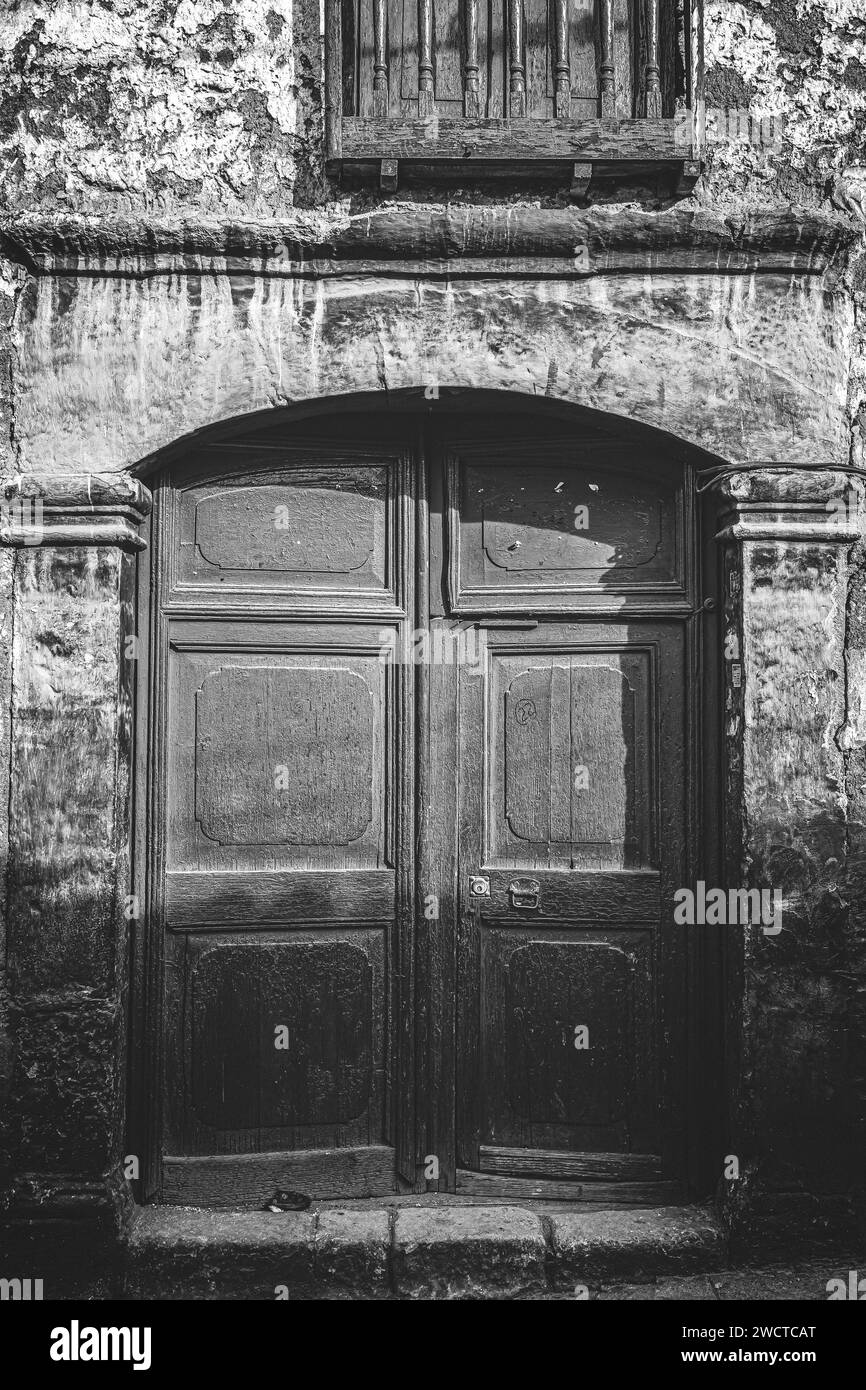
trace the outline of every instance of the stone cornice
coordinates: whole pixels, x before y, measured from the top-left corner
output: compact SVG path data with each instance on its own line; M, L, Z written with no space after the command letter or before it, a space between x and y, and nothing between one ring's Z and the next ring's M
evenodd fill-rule
M812 209L768 209L728 215L684 205L655 213L633 208L539 208L527 205L480 207L457 205L445 211L416 204L404 204L352 216L341 211L298 213L284 221L239 223L106 218L42 218L32 215L0 217L0 253L39 275L119 276L141 278L163 274L248 274L311 278L346 275L513 276L573 278L628 271L698 273L817 273L844 267L849 251L862 240L862 229L853 218Z
M111 476L88 474L66 475L18 475L0 484L0 544L16 547L57 546L113 546L130 550L144 549L146 543L138 529L151 508L150 494L139 480L125 475Z

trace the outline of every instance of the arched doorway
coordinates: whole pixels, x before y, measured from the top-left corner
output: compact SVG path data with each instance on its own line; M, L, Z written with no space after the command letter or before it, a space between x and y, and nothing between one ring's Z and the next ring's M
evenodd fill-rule
M141 679L138 885L148 901L138 977L139 1147L150 1153L142 1196L190 1204L263 1206L278 1188L321 1199L413 1191L617 1202L674 1200L707 1187L721 1118L706 1097L721 1097L719 945L706 927L699 940L673 923L673 893L700 877L719 882L721 858L715 826L715 550L702 544L691 458L683 445L612 418L562 406L549 412L502 397L502 411L469 397L402 410L316 417L197 443L151 479L155 500L147 601L151 660Z

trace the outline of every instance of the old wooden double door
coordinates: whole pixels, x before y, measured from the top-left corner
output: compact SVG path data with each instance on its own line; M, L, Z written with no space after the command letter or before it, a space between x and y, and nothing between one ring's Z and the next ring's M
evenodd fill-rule
M169 1201L263 1205L277 1188L328 1198L408 1190L589 1198L608 1192L671 1195L685 1177L688 930L673 925L672 895L693 873L696 626L698 592L691 499L683 463L607 428L520 415L430 415L375 422L344 416L205 446L157 481L153 545L148 910L162 996L160 1142L151 1190Z

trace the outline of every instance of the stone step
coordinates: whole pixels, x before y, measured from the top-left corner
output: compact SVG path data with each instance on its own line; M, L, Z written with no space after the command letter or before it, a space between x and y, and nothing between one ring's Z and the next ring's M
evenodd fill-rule
M237 1212L154 1206L139 1210L126 1238L122 1295L128 1299L226 1300L327 1299L461 1299L532 1298L554 1290L582 1298L604 1282L717 1271L726 1265L724 1231L709 1208L684 1207L554 1211L504 1205L325 1208L306 1212Z

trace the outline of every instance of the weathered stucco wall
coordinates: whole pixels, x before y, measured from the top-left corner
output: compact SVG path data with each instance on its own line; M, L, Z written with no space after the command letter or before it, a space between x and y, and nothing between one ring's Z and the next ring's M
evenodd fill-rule
M829 196L844 204L848 198L862 199L864 144L866 133L866 3L862 0L747 0L743 3L707 0L705 33L706 101L708 109L737 109L776 119L776 136L766 148L745 133L730 140L730 122L715 134L709 130L709 166L701 197L713 202L781 200L819 202Z
M6 207L94 212L110 209L216 211L228 215L271 215L295 201L308 202L321 196L320 168L321 86L318 0L239 0L239 4L208 0L168 5L137 0L69 4L50 1L5 5L0 27L2 104L0 118L3 198Z
M651 424L731 461L848 462L850 429L847 417L847 369L853 328L850 299L826 291L816 277L624 276L578 281L459 280L449 283L414 278L267 279L241 275L154 276L145 280L56 277L31 282L20 308L15 339L16 439L19 468L106 472L128 468L187 433L245 413L323 396L436 385L507 390L577 403Z

